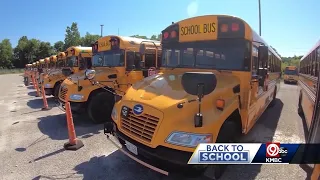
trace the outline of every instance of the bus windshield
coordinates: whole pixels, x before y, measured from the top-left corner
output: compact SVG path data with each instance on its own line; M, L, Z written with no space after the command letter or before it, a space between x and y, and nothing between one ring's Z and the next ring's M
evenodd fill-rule
M110 51L99 52L95 54L94 53L93 60L93 66L96 67L103 67L101 66L110 67L119 67L124 66L124 50L108 50Z
M77 57L75 56L70 56L72 57L67 57L66 63L67 65L67 67L77 67L78 66L77 61Z
M59 68L64 67L64 61L63 60L59 60L58 62L57 60L57 67Z
M249 70L249 67L244 67L244 63L246 48L246 44L244 40L236 40L221 40L201 42L197 42L179 43L163 45L162 54L162 67L169 67L194 68L216 69L221 70Z
M298 75L298 73L297 69L295 70L293 70L285 69L284 74L289 75Z
M54 68L55 66L55 62L51 61L49 65L50 68Z

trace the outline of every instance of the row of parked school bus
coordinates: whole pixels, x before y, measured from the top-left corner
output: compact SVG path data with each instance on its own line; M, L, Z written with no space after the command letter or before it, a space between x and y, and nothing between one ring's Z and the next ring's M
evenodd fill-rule
M40 85L44 86L47 95L54 95L62 104L68 100L71 104L72 113L87 113L92 121L98 123L104 123L104 132L115 135L123 147L121 151L138 162L154 170L166 175L173 171L178 171L182 167L183 172L192 172L204 173L206 177L219 178L227 166L220 165L187 165L188 161L196 147L199 143L222 142L234 142L238 136L247 134L264 111L275 104L276 95L280 88L281 68L281 58L246 22L237 17L221 15L208 15L186 19L172 24L163 30L161 42L118 36L108 36L102 37L89 48L81 47L71 47L67 50L38 63L38 67L44 68ZM299 103L304 107L310 107L313 103L310 95L315 93L313 85L307 84L318 80L310 74L305 74L301 83L305 83ZM303 65L315 62L315 56L307 56L301 61ZM308 65L305 72L314 72L308 67L319 67ZM308 118L309 110L302 109ZM33 64L32 68L27 70L32 71L37 65Z

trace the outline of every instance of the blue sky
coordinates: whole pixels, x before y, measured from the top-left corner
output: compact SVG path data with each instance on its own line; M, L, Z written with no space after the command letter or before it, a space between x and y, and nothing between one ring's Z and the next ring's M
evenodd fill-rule
M72 22L77 22L81 35L83 35L87 32L96 34L100 34L100 24L104 24L104 35L113 34L118 34L118 28L120 35L127 36L136 34L145 35L149 37L153 34L158 34L173 21L175 22L189 17L210 14L225 14L237 16L243 19L257 32L259 32L258 15L258 0L152 0L134 0L118 1L98 0L88 1L82 0L74 1L56 0L52 1L46 0L34 0L30 1L14 0L1 1L0 12L1 27L0 30L0 39L9 38L13 46L17 45L17 41L21 36L25 35L29 38L35 38L53 43L59 40L64 40L66 26L70 26ZM282 56L304 55L320 38L320 25L319 21L320 15L320 0L261 0L262 14L262 37L266 40L268 44L276 48Z

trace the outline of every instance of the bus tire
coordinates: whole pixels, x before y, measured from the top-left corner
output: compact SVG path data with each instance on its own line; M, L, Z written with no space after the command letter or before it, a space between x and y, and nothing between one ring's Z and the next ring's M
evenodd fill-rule
M61 84L60 82L57 82L54 87L53 91L53 95L56 101L57 100L59 99L59 92Z
M97 124L103 123L111 120L111 114L113 107L114 103L114 99L113 95L108 92L100 92L91 97L91 98L88 105L87 112L89 117L91 121Z
M298 105L298 110L297 110L299 115L302 116L304 115L301 103L302 98L302 94L300 90L299 96Z
M241 135L241 124L237 123L239 122L238 119L233 119L236 118L240 118L240 114L238 117L236 114L237 112L235 111L224 123L220 129L218 136L215 143L233 143L237 140L235 139ZM210 174L211 177L209 177L204 174L205 177L202 179L219 179L223 174L227 168L229 166L225 165L208 165L209 171L213 171Z

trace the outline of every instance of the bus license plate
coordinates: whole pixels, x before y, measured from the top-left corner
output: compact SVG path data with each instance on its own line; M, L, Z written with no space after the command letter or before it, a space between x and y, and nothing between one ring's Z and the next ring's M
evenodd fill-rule
M127 141L125 141L127 149L131 152L136 155L138 155L137 147L131 143Z

